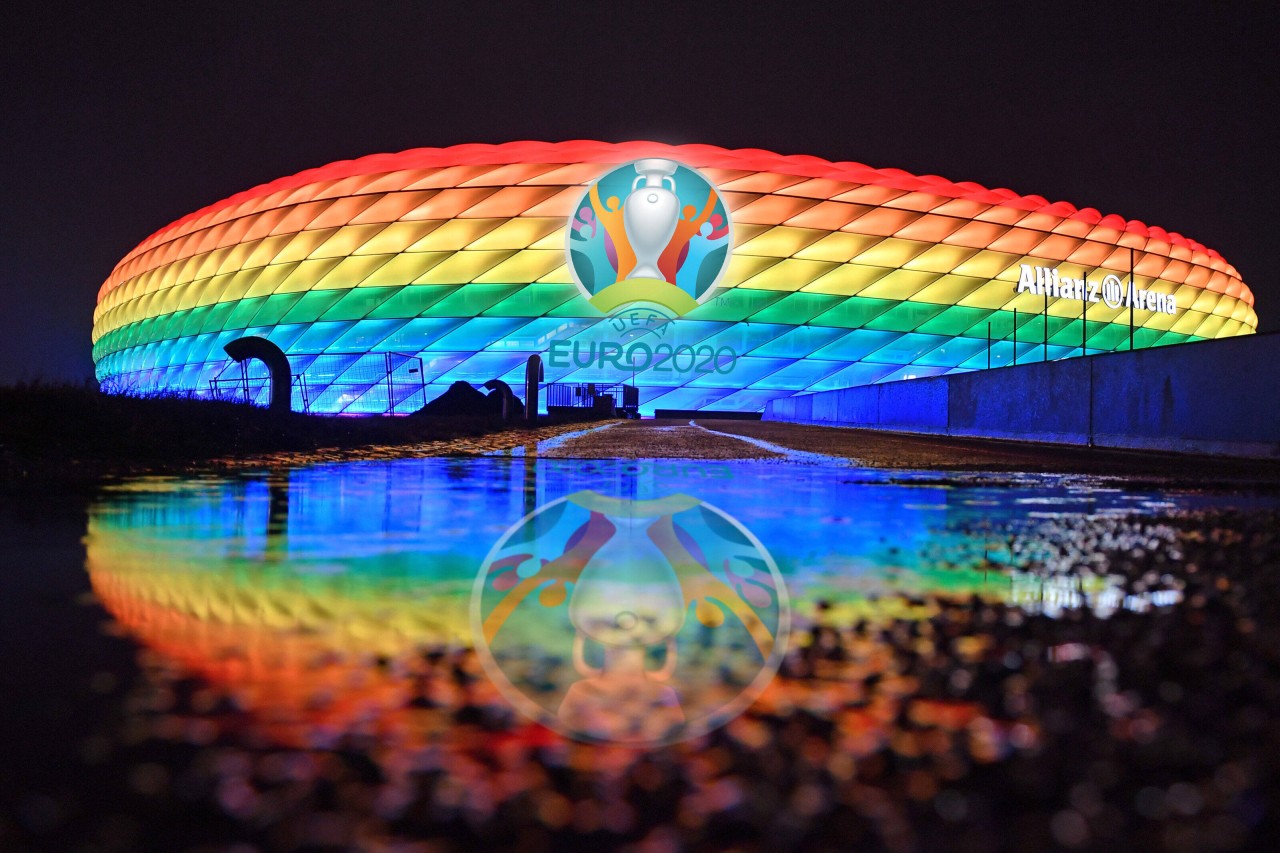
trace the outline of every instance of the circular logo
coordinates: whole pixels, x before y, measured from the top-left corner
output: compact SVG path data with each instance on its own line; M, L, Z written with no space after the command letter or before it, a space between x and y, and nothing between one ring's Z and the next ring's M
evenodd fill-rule
M500 692L523 714L567 736L584 741L653 746L694 737L726 723L752 703L778 671L789 635L790 613L787 589L772 557L751 532L725 512L694 497L678 494L652 500L618 499L587 490L548 503L512 526L491 550L476 579L471 600L471 625L481 663Z
M731 221L725 203L715 187L697 171L670 159L646 158L614 168L590 186L574 209L567 229L566 248L568 265L574 280L593 305L607 315L625 304L657 305L679 317L711 295L728 265L732 247Z
M1113 309L1121 307L1123 299L1123 290L1121 280L1115 274L1109 274L1103 279L1101 287L1103 301L1106 306Z

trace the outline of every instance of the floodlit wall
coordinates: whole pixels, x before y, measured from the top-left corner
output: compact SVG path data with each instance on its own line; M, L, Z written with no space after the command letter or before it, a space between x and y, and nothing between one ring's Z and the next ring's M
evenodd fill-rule
M1280 456L1280 407L1270 366L1280 362L1280 333L1172 348L1118 353L1056 362L1038 363L976 373L830 391L772 401L766 409L765 419L900 431L1114 447L1264 457Z
M125 393L207 392L229 363L222 347L243 335L264 336L285 350L311 412L350 413L414 410L456 381L521 383L529 354L544 354L547 382L635 382L642 408L760 410L771 400L801 393L971 371L1036 358L1045 340L1052 360L1128 347L1130 312L1101 302L1090 304L1068 295L1081 281L1130 280L1144 300L1133 314L1138 349L1253 333L1257 325L1252 295L1234 268L1214 251L1180 234L1063 202L854 163L709 146L575 141L421 149L334 163L245 191L167 225L125 255L100 289L92 331L97 376L107 390ZM733 252L718 291L667 326L652 361L634 372L618 369L593 348L610 321L590 304L566 268L566 225L588 185L616 166L643 157L668 157L699 170L721 193L733 221ZM385 353L408 365L399 376L376 372ZM1033 291L1051 273L1053 287Z

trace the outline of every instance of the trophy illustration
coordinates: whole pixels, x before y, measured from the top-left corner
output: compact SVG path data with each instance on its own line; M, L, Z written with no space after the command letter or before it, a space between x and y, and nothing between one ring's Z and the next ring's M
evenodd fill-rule
M635 254L636 264L626 279L640 278L666 280L658 266L660 256L674 234L679 218L680 207L674 176L679 164L667 159L653 158L636 161L635 166L638 176L633 180L632 189L623 206L625 232ZM670 182L670 190L664 185Z

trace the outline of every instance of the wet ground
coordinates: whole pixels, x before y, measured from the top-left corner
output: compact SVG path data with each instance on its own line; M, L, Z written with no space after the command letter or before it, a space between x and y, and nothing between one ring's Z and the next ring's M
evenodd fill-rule
M0 505L2 750L0 850L974 850L1267 850L1280 802L1280 509L1273 466L886 435L775 424L678 421L561 427L403 449L259 460L238 471L105 482L90 495L32 495ZM792 630L777 674L741 715L694 739L649 749L577 741L525 718L485 671L468 609L476 575L507 530L586 491L632 503L682 493L733 518L769 552L788 591ZM690 617L687 641L703 646L720 631ZM759 608L762 600L707 558L701 560ZM538 644L567 659L541 626ZM554 596L525 605L559 613Z

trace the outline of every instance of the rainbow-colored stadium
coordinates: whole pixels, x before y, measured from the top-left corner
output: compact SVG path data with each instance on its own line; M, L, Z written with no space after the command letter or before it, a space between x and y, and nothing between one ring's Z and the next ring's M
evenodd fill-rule
M92 329L97 377L105 389L119 393L181 392L212 396L229 386L261 400L267 385L230 360L222 347L241 336L264 336L287 353L294 376L293 408L319 413L409 413L457 381L522 383L528 355L542 354L548 383L619 383L638 386L641 408L760 410L772 399L806 392L1252 333L1257 329L1252 295L1235 270L1215 252L1176 233L1062 202L853 163L709 146L577 141L560 143L523 142L416 150L338 162L253 188L184 217L147 238L118 264L100 290ZM668 356L627 362L598 357L596 344L620 331L619 320L594 305L567 263L567 231L588 186L619 166L647 158L670 158L713 184L733 222L728 268L698 304L648 332ZM1086 295L1104 281L1122 282L1129 296L1124 303Z

